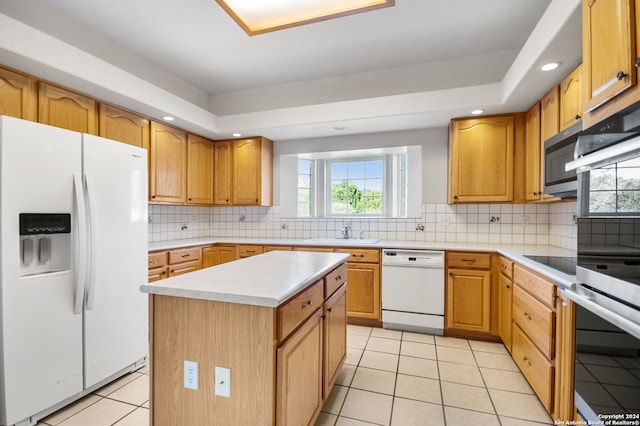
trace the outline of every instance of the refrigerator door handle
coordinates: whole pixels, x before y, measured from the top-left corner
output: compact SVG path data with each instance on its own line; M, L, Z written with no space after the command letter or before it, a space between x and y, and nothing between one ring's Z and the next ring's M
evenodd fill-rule
M77 218L78 225L77 254L77 260L74 283L74 314L81 314L84 297L84 286L86 275L86 265L87 261L86 254L86 216L84 190L81 175L74 172L73 177Z
M93 309L95 294L97 261L98 257L97 252L97 240L96 236L97 224L97 211L95 198L96 194L92 176L89 174L85 174L85 181L88 204L89 230L89 246L90 250L89 265L89 279L86 292L86 301L85 306L87 310Z

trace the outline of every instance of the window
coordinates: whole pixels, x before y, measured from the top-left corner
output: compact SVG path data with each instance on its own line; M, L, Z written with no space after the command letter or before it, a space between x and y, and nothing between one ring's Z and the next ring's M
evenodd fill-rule
M280 174L280 205L282 217L421 217L422 173L422 154L420 145L399 147L378 148L343 151L281 155L279 168Z
M328 186L330 193L326 195L330 203L329 215L374 215L381 216L383 212L383 198L384 192L383 181L384 159L373 159L364 161L356 160L329 161L328 166Z
M591 170L590 175L589 209L590 213L600 214L615 213L638 213L640 209L640 158L633 159Z
M308 159L298 159L298 182L297 186L298 190L298 199L297 197L298 213L298 217L308 217L312 216L312 195L313 161Z

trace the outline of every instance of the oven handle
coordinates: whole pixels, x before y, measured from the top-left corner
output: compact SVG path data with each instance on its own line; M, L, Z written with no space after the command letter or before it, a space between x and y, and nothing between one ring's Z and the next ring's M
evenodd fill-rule
M589 299L588 296L579 294L573 288L563 290L568 298L597 315L615 325L639 339L640 339L640 325L633 322L628 319L617 314L609 309L605 308ZM582 292L593 293L579 284L573 284L574 287L580 287Z
M577 170L577 172L587 171L590 168L614 163L640 155L640 137L636 137L613 145L575 159L565 164L565 171ZM580 141L579 137L576 146L576 150ZM574 157L578 153L574 150Z

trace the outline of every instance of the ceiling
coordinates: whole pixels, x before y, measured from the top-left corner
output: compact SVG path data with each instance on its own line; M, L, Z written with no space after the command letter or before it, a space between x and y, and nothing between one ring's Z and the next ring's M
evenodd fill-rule
M445 126L451 117L468 115L472 109L482 108L491 113L525 110L573 69L581 60L580 0L397 0L392 7L250 37L212 0L3 0L0 4L0 16L34 40L42 39L43 47L57 39L58 58L68 52L64 64L20 40L0 42L0 62L88 93L98 98L140 111L153 117L174 115L178 126L215 138L229 137L232 132L263 135L278 140ZM558 70L544 74L537 69L541 64L551 60L563 63ZM127 86L126 77L139 78L151 84L140 94L141 87ZM97 64L82 71L82 63ZM110 68L94 59L99 59L117 68ZM64 66L76 60L76 67Z

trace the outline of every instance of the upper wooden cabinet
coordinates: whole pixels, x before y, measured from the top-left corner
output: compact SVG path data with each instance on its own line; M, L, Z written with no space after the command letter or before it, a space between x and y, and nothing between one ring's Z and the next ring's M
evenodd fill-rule
M582 5L583 33L583 65L585 110L590 111L624 91L635 85L637 76L635 68L636 59L634 5L632 0L583 0Z
M513 115L506 115L453 119L450 124L449 159L449 203L486 202L500 202L513 201L515 120Z
M541 128L540 119L541 121L540 103L537 103L525 114L525 197L527 201L539 201L542 193L542 181L541 177L542 171L542 149L540 132Z
M213 204L214 190L214 142L208 139L198 136L192 134L188 134L187 141L187 196L186 203L194 205L209 205Z
M582 65L579 65L576 69L569 74L560 84L559 88L560 102L559 130L562 131L573 125L581 120L583 113L581 88L582 80Z
M261 137L232 140L232 201L234 205L253 205L268 206L272 205L273 145L271 140Z
M39 82L38 103L38 121L41 123L83 133L98 135L98 114L97 101L89 97L43 82Z
M213 203L217 205L231 205L231 194L232 186L231 182L232 174L232 168L231 164L232 160L231 141L216 141L214 145L214 198Z
M560 129L560 104L559 87L555 85L540 101L541 108L540 125L540 136L542 143L558 133Z
M100 136L132 145L147 149L149 148L150 132L150 120L144 117L129 111L107 104L101 103L99 107Z
M182 130L152 121L151 124L149 181L150 185L150 201L159 203L184 204L186 200L186 180L187 152L186 133Z
M6 115L32 121L37 121L37 80L29 76L0 67L0 115Z

